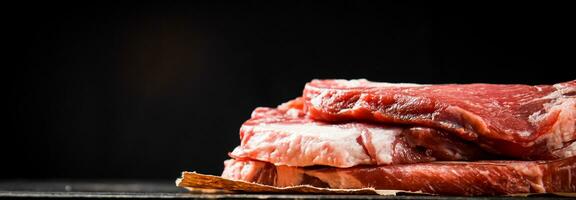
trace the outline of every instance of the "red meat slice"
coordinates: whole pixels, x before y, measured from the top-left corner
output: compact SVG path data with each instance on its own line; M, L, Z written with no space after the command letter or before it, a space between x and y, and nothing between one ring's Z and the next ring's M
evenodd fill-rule
M371 188L389 190L421 191L428 193L446 195L497 195L527 193L576 192L576 157L550 161L490 161L468 162L436 162L400 165L372 166L356 167L343 169L330 167L320 168L308 168L277 166L265 162L246 160L227 160L222 177L280 187L300 185L310 185L318 187L349 189Z
M302 99L297 99L282 105L275 109L271 108L258 108L252 113L252 118L243 124L240 131L241 144L229 155L234 158L246 158L269 162L276 165L303 166L323 165L344 168L360 165L377 165L428 162L440 160L446 161L457 160L476 160L485 158L489 155L473 144L465 142L460 139L439 131L430 128L379 126L363 123L328 124L314 121L304 116L302 109Z
M329 122L344 122L349 121L405 124L435 128L446 131L463 139L477 143L487 151L520 159L552 159L569 157L576 155L576 145L572 143L576 138L576 80L552 85L536 85L462 84L429 85L380 83L363 80L314 80L307 84L304 91L305 109L311 119Z

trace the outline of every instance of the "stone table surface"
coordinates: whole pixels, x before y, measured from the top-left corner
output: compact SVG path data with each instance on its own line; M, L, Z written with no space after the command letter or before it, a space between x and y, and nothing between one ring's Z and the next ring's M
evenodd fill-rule
M74 181L0 181L0 198L7 198L12 199L16 198L29 199L403 199L408 200L412 199L421 200L454 199L453 200L475 199L479 200L496 199L522 199L539 200L558 199L562 197L548 196L514 197L456 197L434 196L388 196L366 195L325 195L281 194L236 194L192 193L180 188L176 187L173 182L168 181L164 182L155 182L97 181L88 182Z

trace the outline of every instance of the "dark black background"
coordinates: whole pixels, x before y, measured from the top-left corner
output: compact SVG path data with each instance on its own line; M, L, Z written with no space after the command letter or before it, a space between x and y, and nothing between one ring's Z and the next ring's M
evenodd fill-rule
M8 88L4 91L8 118L4 123L0 147L1 163L0 178L21 179L174 179L184 169L219 175L228 152L238 143L238 128L256 106L274 106L299 95L305 83L314 78L365 78L376 81L430 83L467 83L472 82L546 84L574 79L574 38L572 13L563 9L567 5L384 5L365 2L351 2L328 4L294 2L274 3L258 2L228 3L166 2L152 3L24 3L4 7L4 49L3 80Z

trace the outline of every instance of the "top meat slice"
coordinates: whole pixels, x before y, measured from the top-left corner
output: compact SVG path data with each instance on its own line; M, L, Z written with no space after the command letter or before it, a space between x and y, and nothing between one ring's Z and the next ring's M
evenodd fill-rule
M430 128L374 125L363 123L349 123L331 124L313 121L305 116L302 110L302 99L300 98L284 104L276 108L258 108L252 113L252 118L244 123L240 130L241 144L229 156L238 159L251 159L269 162L277 165L300 166L309 166L320 165L344 168L360 165L382 165L427 162L439 160L472 160L485 159L489 156L474 144L467 143L460 139Z
M316 120L331 122L354 121L406 124L437 128L455 135L463 139L477 143L487 151L520 159L550 159L570 157L576 155L576 84L576 80L552 85L540 85L534 86L524 85L482 84L454 84L432 85L379 83L362 80L314 80L306 85L303 94L305 102L305 109L309 117Z

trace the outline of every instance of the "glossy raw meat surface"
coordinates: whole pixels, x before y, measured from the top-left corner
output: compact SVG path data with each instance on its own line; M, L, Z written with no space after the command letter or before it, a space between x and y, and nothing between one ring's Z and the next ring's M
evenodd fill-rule
M321 165L345 168L360 165L378 165L428 162L442 160L475 160L488 158L488 154L473 144L431 128L375 125L363 123L328 124L314 121L306 117L302 109L302 99L295 99L276 108L258 108L252 113L252 118L243 124L240 131L241 143L230 155L234 158L246 158L269 162L276 165L299 166L306 166Z
M374 122L392 124L404 124L436 128L450 133L458 137L478 144L484 149L491 152L520 159L552 159L569 157L576 155L576 148L573 142L576 138L576 80L552 85L536 85L462 84L428 85L379 83L363 80L314 80L306 85L304 92L304 108L311 119L327 122Z
M437 162L397 165L355 167L346 169L329 167L319 168L308 168L277 166L264 162L248 160L227 160L222 177L236 180L240 180L281 187L300 185L310 185L319 187L349 189L370 188L392 190L420 191L433 194L470 196L475 195L496 195L526 193L576 192L576 157L550 161L489 161L467 162Z

